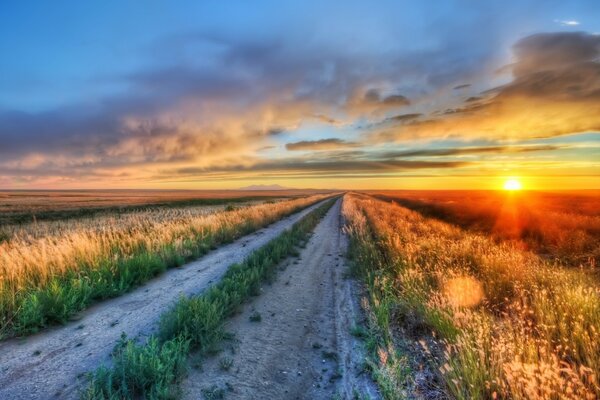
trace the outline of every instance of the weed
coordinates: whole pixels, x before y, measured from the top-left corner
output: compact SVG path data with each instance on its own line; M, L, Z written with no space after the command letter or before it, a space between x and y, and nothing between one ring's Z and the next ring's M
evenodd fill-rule
M90 399L136 398L142 396L153 399L170 399L174 397L177 391L173 384L179 380L186 368L185 361L189 346L187 341L178 338L161 343L155 338L150 338L147 344L140 346L131 341L127 341L117 354L113 355L113 365L109 368L101 367L93 373L92 381L83 398Z
M261 322L262 318L261 314L259 312L255 311L249 316L249 320L252 322Z
M336 361L338 360L338 356L336 352L332 351L322 351L322 355L323 359L327 359L331 360Z
M224 399L225 397L225 390L215 385L211 386L212 387L202 389L201 391L204 399L207 400L215 400Z
M351 327L350 331L351 335L352 335L358 338L365 339L369 336L369 333L366 327L362 325L356 324L355 324Z
M224 371L229 371L233 364L233 359L228 357L224 357L220 359L219 364L220 369Z

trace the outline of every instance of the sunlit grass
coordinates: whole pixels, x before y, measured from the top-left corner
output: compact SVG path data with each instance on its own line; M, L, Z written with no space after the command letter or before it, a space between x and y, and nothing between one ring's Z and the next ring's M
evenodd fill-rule
M549 260L554 260L576 267L594 267L600 259L600 204L597 191L550 193L521 191L391 191L378 193L376 196L387 201L392 201L418 212L425 216L432 217L478 232L488 234L495 239L512 242L515 247L533 251Z
M83 309L94 301L119 295L159 274L168 268L175 267L200 256L216 246L229 242L316 202L326 196L317 195L309 197L270 204L262 204L209 214L198 211L191 212L167 211L157 214L145 214L118 219L93 219L86 223L76 224L76 228L50 225L52 234L17 235L0 244L0 337L9 335L30 333L50 324L66 322L75 312Z
M423 217L405 208L366 197L348 196L344 204L344 212L354 244L353 257L369 288L369 307L372 323L383 333L380 348L379 364L375 366L376 371L386 371L399 360L397 344L400 332L408 342L420 341L420 353L433 364L440 383L448 394L460 399L491 398L534 399L591 399L600 396L598 377L600 370L600 291L596 276L588 271L571 269L547 263L532 253L525 252L507 243L497 243L485 236L468 232L441 222ZM415 384L407 374L389 375L386 384L408 389Z

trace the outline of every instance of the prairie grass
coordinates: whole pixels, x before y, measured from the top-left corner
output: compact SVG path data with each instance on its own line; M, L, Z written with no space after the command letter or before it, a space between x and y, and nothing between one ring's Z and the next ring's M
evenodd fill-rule
M251 254L243 263L231 265L221 281L200 295L191 297L182 297L173 308L161 316L158 335L149 339L145 344L139 345L131 340L124 340L119 344L111 367L101 367L92 373L90 385L84 396L87 399L132 399L141 397L148 399L171 399L177 391L177 384L185 371L181 367L181 360L191 351L207 352L213 350L216 344L225 337L224 326L225 320L232 315L252 296L259 294L261 283L272 278L277 271L277 264L286 257L294 252L298 244L304 241L320 220L334 203L333 198L310 213L282 234ZM144 358L148 362L138 362Z
M48 220L74 219L99 215L140 211L150 208L191 207L239 203L272 199L305 197L319 193L317 191L303 190L279 190L271 191L263 190L259 191L243 190L80 190L71 190L45 191L41 190L21 191L0 191L0 225L28 223L34 220L38 222Z
M467 231L421 215L403 207L364 196L346 195L343 208L352 240L351 254L355 262L355 271L366 280L369 296L365 304L370 318L370 330L374 332L372 368L386 399L407 397L418 383L414 379L420 358L433 371L443 391L456 399L594 399L600 397L600 287L594 271L561 267L505 242L498 243L487 236ZM406 365L412 366L413 373L406 373Z
M204 211L196 209L190 211L174 210L136 214L120 219L96 219L70 227L51 225L51 234L19 235L0 243L0 338L34 332L50 324L63 323L93 302L122 294L170 268L179 266L204 254L211 249L245 235L323 199L326 195L316 195L310 197L283 201L271 204L262 204L209 214Z
M600 260L600 193L596 191L562 192L558 193L533 192L456 191L392 191L377 193L377 197L389 201L393 201L428 217L432 217L478 232L490 235L495 239L513 242L514 246L526 250L531 250L551 260L557 259L562 263L577 267L581 265L597 265Z

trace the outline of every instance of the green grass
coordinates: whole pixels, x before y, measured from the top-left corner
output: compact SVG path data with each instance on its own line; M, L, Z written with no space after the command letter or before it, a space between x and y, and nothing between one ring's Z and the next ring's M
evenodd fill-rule
M79 312L95 302L121 295L174 267L179 267L202 256L212 249L255 231L274 221L268 219L263 225L249 219L243 223L225 228L193 233L193 238L187 238L179 243L165 243L157 251L146 248L143 243L131 249L127 249L127 255L123 250L115 248L109 258L94 260L93 265L88 262L82 262L78 267L51 279L48 284L38 287L34 287L21 291L12 298L9 293L0 293L0 339L13 336L21 336L37 332L45 327L66 322ZM297 207L281 217L285 217L305 207Z
M140 346L129 340L118 346L126 350L117 351L111 368L101 367L92 373L89 387L84 398L89 399L129 399L141 397L148 399L170 399L177 396L178 391L177 384L185 372L179 362L189 351L210 352L225 336L223 326L226 319L236 313L243 304L252 296L259 294L261 284L276 275L278 263L295 251L297 245L307 238L310 233L336 200L331 199L307 215L279 236L251 254L243 263L231 265L221 281L200 295L188 298L183 296L173 308L161 316L158 335L149 339L147 344ZM143 359L147 360L146 364L139 363ZM146 378L152 376L154 380L150 381Z

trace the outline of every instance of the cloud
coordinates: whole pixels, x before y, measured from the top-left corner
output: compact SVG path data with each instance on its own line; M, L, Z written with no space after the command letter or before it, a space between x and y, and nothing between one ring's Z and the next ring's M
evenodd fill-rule
M571 133L600 130L600 36L579 32L538 33L521 39L513 47L515 62L504 68L512 73L512 80L506 84L467 98L462 105L433 113L427 118L406 124L400 121L393 126L376 127L372 139L379 141L434 137L480 137L500 139L541 137L549 137Z
M497 154L506 153L520 153L557 150L564 147L553 145L536 145L534 146L497 146L475 147L442 148L440 149L421 149L400 151L388 152L384 153L381 157L390 158L424 157L430 157L484 154L489 153Z
M364 172L412 169L460 168L462 163L398 160L392 158L469 154L476 150L447 149L398 154L388 159L369 159L368 145L334 138L288 143L285 149L327 152L327 159L305 159L287 156L273 161L257 159L257 154L279 142L274 138L302 127L306 123L328 125L326 129L368 127L372 145L394 140L439 137L539 137L600 128L598 49L600 37L579 32L527 36L514 45L514 62L505 69L512 74L512 81L483 93L473 93L478 85L466 84L496 49L481 45L465 46L472 43L470 34L423 49L400 51L370 49L348 49L343 46L330 47L288 37L273 39L194 34L174 37L156 44L153 52L162 56L144 68L112 79L127 90L86 103L71 104L40 112L0 110L0 181L8 176L34 180L37 175L69 179L85 177L135 180L161 176L160 172L222 174L223 179L232 172L291 171L298 174L345 172L351 167ZM444 90L462 102L445 105ZM189 51L206 47L217 49L207 55ZM498 148L478 152L508 151Z
M575 20L555 20L553 21L563 26L576 26L580 25L580 22Z
M402 114L393 116L387 119L389 121L401 121L399 122L410 121L414 120L424 115L421 113L409 113L407 114Z
M128 90L87 103L81 102L58 107L41 112L26 112L0 109L0 165L14 177L32 172L26 161L35 158L39 168L66 176L123 171L157 170L168 164L207 167L242 158L249 158L266 146L272 145L273 136L296 129L308 120L335 126L350 125L357 116L405 107L411 102L398 88L406 81L439 81L450 77L439 78L435 64L444 64L447 48L443 46L426 52L398 53L362 51L348 51L343 47L311 46L285 38L256 40L213 34L196 33L168 38L155 44L151 53L164 55L144 68L120 76L102 77ZM191 59L177 56L199 48L216 49L207 56L197 54ZM453 74L458 78L467 73L458 67Z
M411 101L405 96L401 94L389 91L385 94L382 94L382 89L378 88L370 88L366 90L360 88L356 88L345 105L346 110L354 114L362 115L377 114L384 112L401 108L410 105Z
M339 173L351 172L356 173L363 173L387 171L390 172L400 172L404 170L429 169L438 169L455 168L471 164L467 162L445 161L419 161L397 160L390 159L384 160L338 160L334 161L324 160L298 159L291 158L283 160L266 160L248 165L243 164L226 167L221 167L215 166L208 168L200 168L196 167L182 168L175 171L167 171L167 176L173 173L176 175L199 175L218 172L222 173L239 172L289 172L304 174L316 172Z
M287 143L285 146L287 150L292 151L320 150L328 150L351 147L355 147L359 145L354 142L349 142L341 139L335 138L330 138L313 141L303 141L292 143Z

